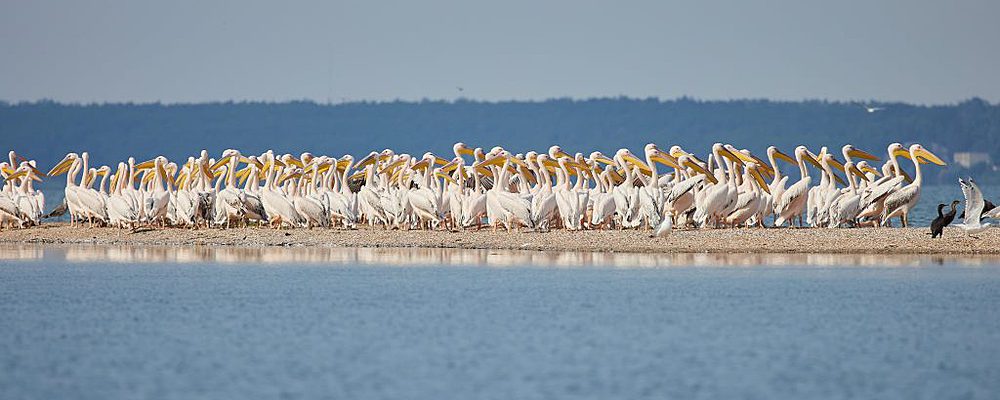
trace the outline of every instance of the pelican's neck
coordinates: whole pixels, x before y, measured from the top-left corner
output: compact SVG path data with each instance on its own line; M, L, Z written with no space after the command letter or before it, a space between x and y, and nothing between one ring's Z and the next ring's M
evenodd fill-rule
M340 189L346 194L350 191L348 183L350 175L349 172L352 169L354 160L349 158L348 163L345 167L343 174L341 176L341 180L340 184L342 185Z
M909 152L910 153L910 157L914 164L915 168L915 175L912 184L918 187L922 184L922 169L919 160L917 156L914 152L912 147Z
M800 174L802 179L809 177L808 173L808 169L805 164L805 161L801 152L797 152L796 156L798 165L800 169Z
M83 173L81 177L81 186L86 186L86 181L85 183L89 170L89 157L85 152L84 155L80 158L82 158L82 169Z
M106 184L108 176L107 172L102 176L102 178L99 185L99 192L103 193L107 193L106 190Z
M651 177L651 181L654 185L658 184L658 174L657 167L653 159L650 151L646 151L645 156L646 162L650 170Z
M769 161L774 172L774 176L772 182L772 183L776 183L781 180L782 176L780 171L773 153L769 151L768 156Z
M81 162L77 158L71 165L66 177L67 181L66 187L75 186L74 181L78 166L79 162Z

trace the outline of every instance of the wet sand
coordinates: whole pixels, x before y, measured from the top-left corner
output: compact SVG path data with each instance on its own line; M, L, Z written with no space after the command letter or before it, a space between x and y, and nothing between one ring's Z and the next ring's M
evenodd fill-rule
M271 246L441 248L620 252L643 253L841 253L864 254L1000 254L1000 230L992 229L978 235L978 239L967 237L957 228L947 228L943 239L931 239L926 228L794 229L722 229L676 230L667 238L648 238L649 231L596 231L510 232L489 230L456 232L438 231L406 231L363 228L356 230L319 229L302 229L280 230L252 228L228 229L141 229L135 232L113 228L70 227L68 223L52 223L28 229L0 231L0 243L28 243L187 246L193 245L255 247Z

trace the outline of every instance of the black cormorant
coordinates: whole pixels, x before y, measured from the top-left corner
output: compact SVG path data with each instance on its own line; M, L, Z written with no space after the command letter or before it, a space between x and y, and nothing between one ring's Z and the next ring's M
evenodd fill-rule
M931 234L932 238L942 237L943 228L948 225L954 220L956 213L956 207L961 201L956 200L951 203L951 210L946 214L942 214L942 210L945 206L945 204L939 204L937 208L938 216L931 222Z

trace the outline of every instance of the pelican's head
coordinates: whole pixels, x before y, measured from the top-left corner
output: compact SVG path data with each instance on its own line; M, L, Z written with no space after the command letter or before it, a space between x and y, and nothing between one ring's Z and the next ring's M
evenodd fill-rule
M858 149L852 144L847 144L842 147L842 154L847 158L855 157L867 160L878 161L879 158L869 153L862 150Z
M777 147L773 146L769 146L767 150L768 157L780 159L787 162L791 164L795 164L796 163L795 159L788 155L780 151Z
M456 142L453 147L453 152L458 156L463 155L474 155L474 151L470 148L463 142Z
M302 152L299 158L302 164L307 165L311 163L316 157L312 154L308 152Z
M878 170L870 166L868 162L863 160L857 163L856 166L860 171L871 174L876 177L882 175Z
M897 142L889 144L887 148L887 152L890 158L893 159L898 156L903 156L909 159L909 154L904 150L904 146L900 143Z
M606 165L613 165L614 161L610 158L606 156L600 151L595 151L590 154L590 161L597 163L602 163Z
M72 164L80 157L76 153L72 152L69 153L58 163L49 171L47 175L52 176L61 174L67 172ZM10 166L8 163L8 169Z
M559 145L554 145L549 148L548 153L549 157L553 159L557 159L561 157L573 157L566 153Z
M925 149L922 145L918 144L914 144L910 146L909 153L913 155L919 161L926 160L931 162L937 165L942 166L946 165L946 163L938 157L929 151Z

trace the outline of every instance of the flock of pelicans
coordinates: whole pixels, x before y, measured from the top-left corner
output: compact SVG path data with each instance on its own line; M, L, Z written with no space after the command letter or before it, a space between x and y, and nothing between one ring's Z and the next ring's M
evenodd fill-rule
M216 160L205 151L178 164L162 156L138 163L132 158L112 166L91 167L88 153L70 153L47 173L14 152L0 166L5 183L0 196L0 228L21 228L39 224L43 218L68 213L72 224L100 225L134 229L140 226L209 227L255 226L356 228L358 224L403 229L461 229L484 227L546 231L553 229L651 229L656 236L669 233L673 226L696 227L806 226L823 227L886 226L896 217L904 227L920 196L923 163L945 164L942 160L916 143L907 148L897 142L887 146L886 161L875 169L880 158L847 144L837 156L823 146L817 154L800 145L789 155L769 146L764 159L728 144L715 143L704 160L676 145L665 151L654 144L646 145L640 157L623 148L610 157L598 152L571 155L556 145L541 153L512 154L499 146L486 150L455 143L451 159L427 153L419 157L386 150L371 153L359 160L349 155L339 157L266 153L248 156L230 148ZM44 196L32 183L66 173L65 201L46 215ZM779 160L799 169L795 178L781 172ZM912 178L900 167L900 157L912 163L915 174Z

